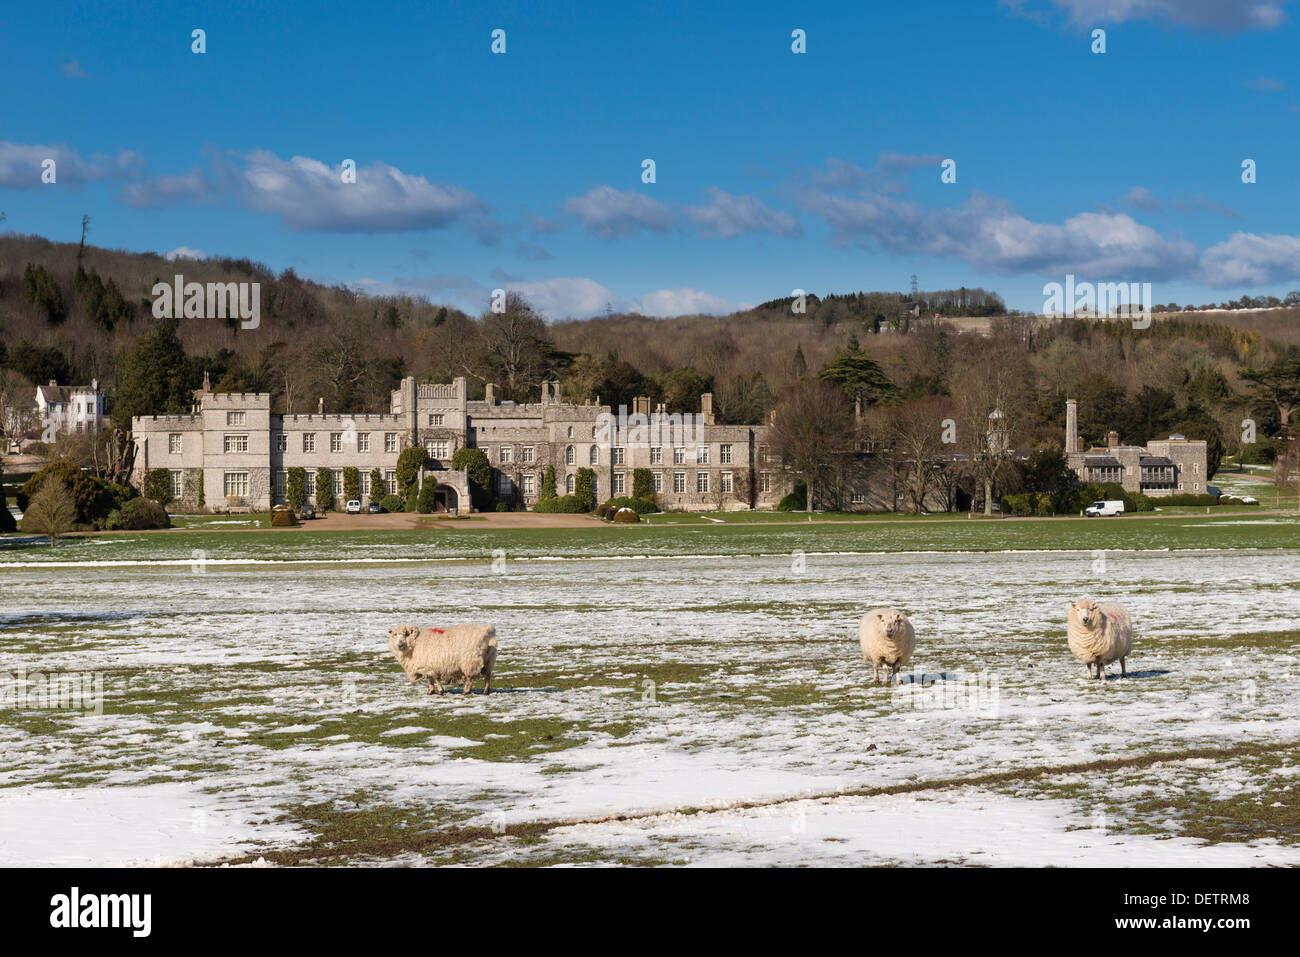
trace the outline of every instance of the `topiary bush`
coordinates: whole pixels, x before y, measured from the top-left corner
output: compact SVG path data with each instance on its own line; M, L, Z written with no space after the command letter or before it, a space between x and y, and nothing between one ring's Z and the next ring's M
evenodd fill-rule
M605 505L611 514L621 507L631 508L641 515L652 514L659 511L659 507L653 499L637 497L617 497L609 500Z
M333 479L333 471L326 467L318 467L315 472L315 504L318 511L323 512L330 510L334 502Z
M361 496L361 492L360 473L358 468L352 466L348 466L343 469L343 486L345 501L360 500Z
M597 506L595 513L598 518L605 519L609 519L611 512L611 508L610 503L606 502Z
M583 467L577 470L575 481L575 490L573 494L582 504L582 512L589 512L593 510L595 505L595 473L591 468Z
M292 509L282 508L284 509L273 509L271 513L270 524L273 527L291 527L299 524Z
M471 502L473 508L481 512L493 509L496 503L496 497L494 493L493 472L486 454L482 449L464 447L456 451L452 458L452 469L466 471L470 486Z
M627 507L623 507L614 512L612 520L615 523L623 524L640 522L640 515L633 509Z
M653 474L649 468L637 468L633 470L632 498L648 500L654 502L655 494L653 486Z
M405 502L398 496L394 494L386 494L380 500L381 505L387 512L401 512L405 510Z
M306 503L306 469L301 467L292 467L287 470L286 502L296 512L301 510Z
M126 503L121 510L122 528L129 530L165 529L171 527L170 518L162 505L148 498L138 497Z
M149 469L145 477L143 493L145 497L165 507L173 500L169 470L162 468Z
M416 498L416 511L422 514L429 514L435 511L436 501L435 494L437 482L431 477L427 477L424 481Z
M791 492L782 498L776 507L778 511L805 511L807 506L807 489L806 484L800 482L795 484Z

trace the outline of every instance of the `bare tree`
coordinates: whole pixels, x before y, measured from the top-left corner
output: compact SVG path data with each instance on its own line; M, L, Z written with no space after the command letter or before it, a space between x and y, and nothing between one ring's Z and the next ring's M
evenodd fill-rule
M1026 406L1023 370L995 355L988 355L979 363L966 368L954 381L955 415L955 449L964 454L966 471L982 491L984 515L991 515L994 487L1009 465L1012 449L1012 438L1018 427Z
M7 444L20 442L37 424L37 410L35 402L35 388L22 374L10 369L0 367L0 428Z
M486 375L467 367L466 372L484 381L493 376L500 379L506 397L520 401L525 401L547 371L547 357L550 347L545 321L518 293L507 293L504 312L485 312L480 322L479 335L480 349L486 365Z
M924 510L927 493L938 485L939 471L950 456L950 449L942 441L944 422L951 410L945 401L936 397L930 397L888 409L886 423L889 461L896 474L902 481L913 512L918 513Z
M791 387L777 403L769 439L772 450L779 456L784 467L802 478L807 488L806 511L813 511L816 489L836 471L843 456L854 451L854 417L841 390L829 383L818 380L804 380Z

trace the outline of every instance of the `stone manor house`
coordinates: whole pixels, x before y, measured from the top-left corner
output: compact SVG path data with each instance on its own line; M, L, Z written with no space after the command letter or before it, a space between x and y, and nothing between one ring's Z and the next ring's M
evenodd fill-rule
M1203 440L1189 440L1176 433L1165 440L1151 440L1145 447L1120 445L1118 433L1112 430L1108 433L1106 446L1085 449L1083 439L1077 434L1077 400L1067 399L1065 447L1068 464L1082 482L1112 482L1121 485L1125 491L1156 497L1178 494L1206 494L1209 477L1207 473L1207 443Z
M451 469L452 456L462 447L482 448L492 466L498 499L530 507L539 499L546 466L554 467L558 494L573 493L579 467L593 469L597 501L631 494L634 468L650 469L659 502L666 508L702 510L773 507L790 488L789 477L769 458L763 440L767 427L720 425L714 421L711 393L702 396L699 414L672 417L642 397L622 416L606 405L563 402L558 382L543 383L539 403L498 401L490 384L483 400L469 400L464 377L442 384L422 384L408 377L392 393L387 414L281 414L271 411L270 394L212 393L207 386L196 393L197 406L190 414L135 417L132 426L136 449L134 479L139 486L149 470L165 467L170 473L173 496L183 508L197 508L202 487L204 506L265 509L285 501L288 468L305 468L310 501L318 501L314 484L318 467L331 469L335 507L342 507L344 468L359 469L363 504L396 492L396 462L402 449L418 443L428 449L438 511L470 511L467 473ZM385 479L383 488L370 488L370 472L377 467Z

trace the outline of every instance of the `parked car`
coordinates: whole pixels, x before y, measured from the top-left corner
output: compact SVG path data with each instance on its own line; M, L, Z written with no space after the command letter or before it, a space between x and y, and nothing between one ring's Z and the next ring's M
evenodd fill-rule
M305 503L299 511L299 520L305 520L317 518L314 506Z
M360 514L362 510L361 504L359 500L348 500L345 505L345 511L349 514Z
M1100 517L1121 515L1124 514L1124 504L1122 500L1095 501L1084 510L1084 514L1089 517Z
M371 514L385 514L387 511L381 503L371 501L368 506L368 512Z

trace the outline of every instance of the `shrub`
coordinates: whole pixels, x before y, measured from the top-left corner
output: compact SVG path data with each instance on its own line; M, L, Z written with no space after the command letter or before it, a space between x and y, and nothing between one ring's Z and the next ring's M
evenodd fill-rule
M325 512L331 508L334 500L333 483L333 471L326 467L317 467L315 474L315 503L318 511Z
M270 525L273 527L291 527L299 524L292 509L284 508L272 510L270 518Z
M343 469L343 484L345 501L355 500L359 501L361 497L360 484L360 474L358 468L352 466L348 466Z
M805 511L807 506L807 488L805 483L797 482L790 493L781 499L776 508L780 511Z
M1051 517L1054 513L1053 501L1051 495L1043 492L1034 493L1034 515L1041 517Z
M1001 501L1001 507L1003 514L1009 514L1017 516L1027 516L1032 514L1033 510L1032 497L1035 493L1012 493L1004 496Z
M653 486L653 474L649 468L637 468L633 470L632 498L654 501L655 497Z
M598 518L605 519L610 518L611 507L609 503L603 503L597 506L595 513Z
M380 501L381 506L388 512L401 512L405 510L405 503L400 497L394 494L385 494Z
M102 528L109 531L120 530L123 528L123 517L120 510L114 509L105 517Z
M557 492L555 471L553 465L548 465L544 472L540 495L540 500L554 499L557 498Z
M1211 506L1219 504L1221 499L1211 494L1201 494L1179 493L1161 497L1157 500L1160 505L1179 506Z
M299 467L288 468L286 494L287 504L296 512L301 510L306 503L306 473L304 468Z
M370 501L375 502L380 501L384 495L386 490L386 486L383 474L380 468L374 468L369 474L370 489L369 496Z
M22 525L22 532L48 537L51 547L60 535L72 530L76 516L76 506L74 497L68 486L61 478L52 475L40 486L34 490L24 510Z
M148 498L138 497L125 504L121 511L123 528L129 530L163 529L171 527L170 519L165 509L158 503Z
M495 506L495 510L498 512L509 512L513 510L510 503L503 501L498 501Z
M101 522L113 509L120 509L123 504L135 497L137 493L129 486L111 484L93 476L67 461L60 460L44 467L25 482L16 495L19 506L25 510L28 503L50 477L56 477L66 486L72 497L75 509L74 523L89 526Z
M149 469L145 477L143 493L145 497L163 506L168 505L173 499L171 491L170 471L164 468Z
M616 523L636 523L640 521L640 516L635 510L625 507L621 507L615 512L612 520Z

